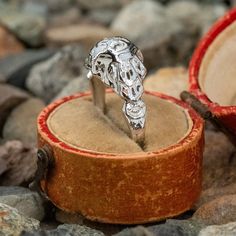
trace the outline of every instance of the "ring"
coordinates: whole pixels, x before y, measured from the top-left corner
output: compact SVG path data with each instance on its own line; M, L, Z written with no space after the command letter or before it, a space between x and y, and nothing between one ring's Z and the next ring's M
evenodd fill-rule
M125 38L121 37L114 37L110 38L106 38L95 45L91 50L85 63L86 67L89 71L87 76L90 81L93 95L93 103L105 113L105 87L110 87L121 97L125 100L123 107L123 112L128 122L132 139L141 146L144 146L145 130L146 106L142 99L144 89L143 86L143 81L147 72L143 64L143 57L141 51L131 42Z

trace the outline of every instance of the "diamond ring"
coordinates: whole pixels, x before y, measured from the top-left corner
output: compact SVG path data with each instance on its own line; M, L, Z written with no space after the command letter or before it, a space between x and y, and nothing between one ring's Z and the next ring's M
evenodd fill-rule
M146 106L142 99L142 95L144 90L143 83L146 73L146 69L143 64L143 57L141 51L131 42L125 38L121 37L113 37L111 38L107 38L97 43L91 50L85 64L86 67L89 71L87 76L90 80L93 94L93 98L94 104L104 112L105 110L105 87L110 87L121 97L125 100L123 107L123 112L127 120L133 140L142 146L144 143L144 133L146 113Z

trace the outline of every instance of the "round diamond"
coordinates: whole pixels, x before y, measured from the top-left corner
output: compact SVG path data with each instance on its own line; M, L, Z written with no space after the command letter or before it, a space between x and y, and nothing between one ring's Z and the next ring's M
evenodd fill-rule
M130 117L134 119L137 119L144 116L146 111L146 107L144 102L142 100L138 100L140 101L129 103L131 102L127 102L126 105L126 114Z

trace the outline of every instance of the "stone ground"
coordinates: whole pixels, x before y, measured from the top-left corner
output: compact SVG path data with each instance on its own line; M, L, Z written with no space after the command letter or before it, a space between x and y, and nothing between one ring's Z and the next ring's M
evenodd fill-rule
M90 235L145 236L193 236L197 235L204 236L236 235L236 150L224 135L209 124L206 125L204 158L203 165L203 190L200 198L191 210L173 219L146 225L132 226L121 226L102 224L91 222L78 215L73 215L60 211L44 200L36 193L27 188L34 177L36 169L36 118L43 107L56 99L75 93L84 91L88 89L88 82L85 78L84 60L90 47L100 39L114 35L122 35L130 39L142 50L149 73L145 85L145 89L161 92L179 98L180 92L187 89L188 78L187 65L199 39L209 28L215 20L236 3L232 0L203 0L199 1L155 0L45 0L41 1L33 0L0 0L0 235L32 235L36 236L49 235Z

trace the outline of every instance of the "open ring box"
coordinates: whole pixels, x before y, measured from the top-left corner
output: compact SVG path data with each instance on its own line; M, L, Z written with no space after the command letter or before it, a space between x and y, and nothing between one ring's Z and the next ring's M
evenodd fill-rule
M93 106L91 93L79 94L64 98L51 104L42 111L38 119L38 127L39 147L47 158L43 159L43 155L39 155L40 160L45 160L41 164L45 169L40 180L42 190L57 207L65 211L79 213L89 219L101 222L120 224L132 224L152 222L171 217L190 209L200 195L201 189L201 179L204 123L201 117L187 104L178 100L162 94L152 92L145 92L144 97L147 106L146 141L144 151L129 137L129 131L122 110L122 100L110 90L106 93L107 112L105 116ZM234 64L236 60L236 10L232 10L218 22L202 40L193 57L190 67L190 91L216 115L223 123L229 129L236 133L236 81L234 77L236 70Z
M236 9L233 9L217 22L215 24L207 34L201 41L194 54L191 61L189 70L190 72L190 92L196 96L202 103L207 105L210 110L232 134L236 141L236 65Z

